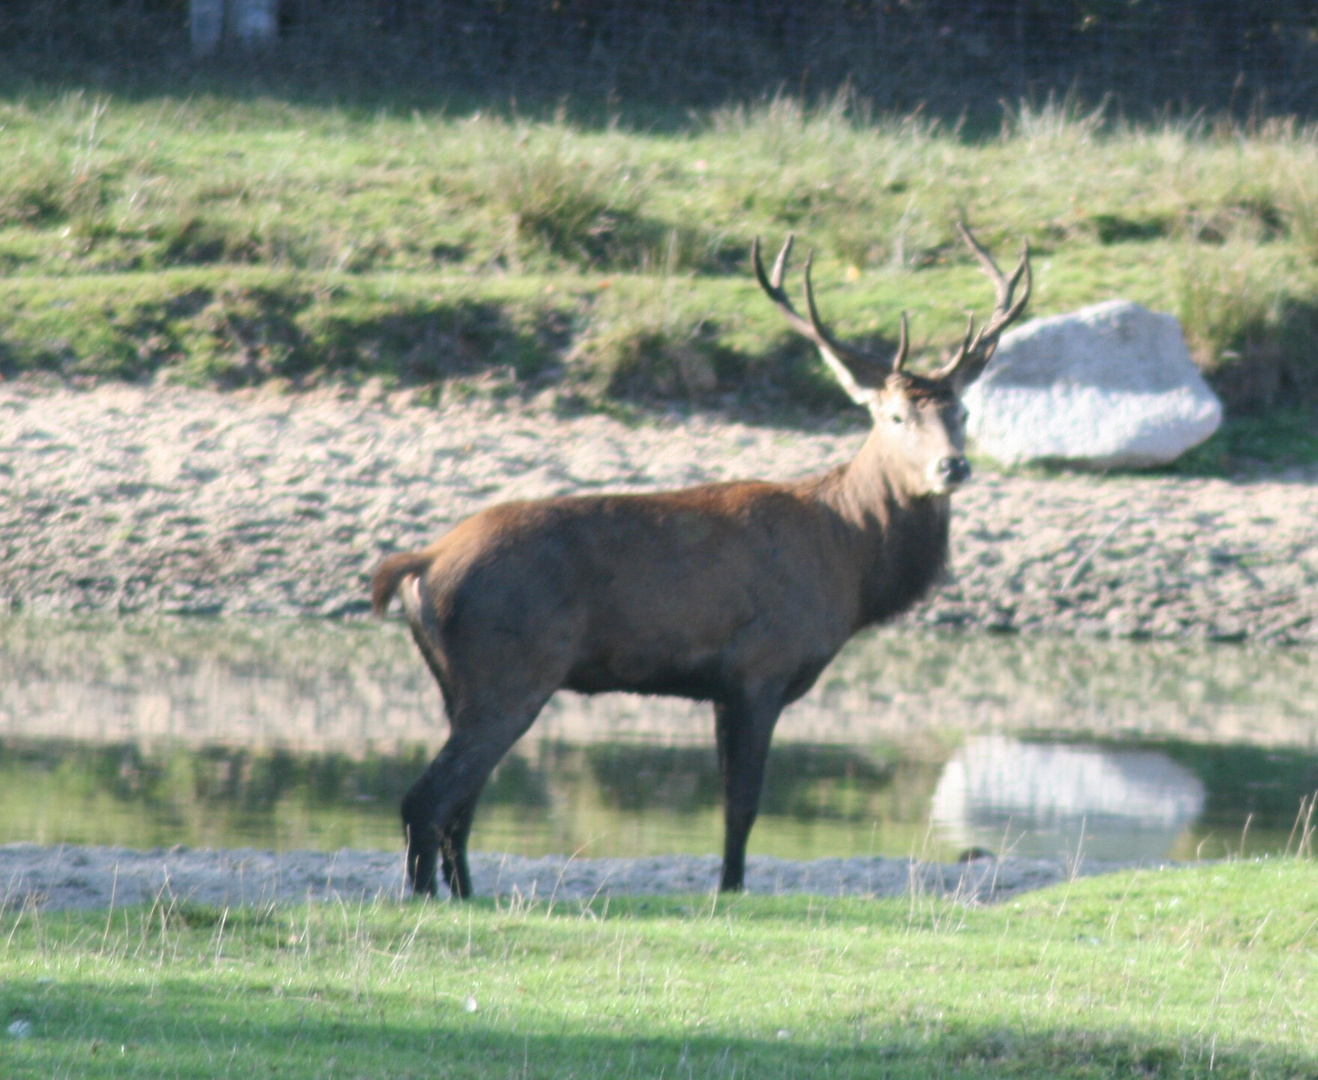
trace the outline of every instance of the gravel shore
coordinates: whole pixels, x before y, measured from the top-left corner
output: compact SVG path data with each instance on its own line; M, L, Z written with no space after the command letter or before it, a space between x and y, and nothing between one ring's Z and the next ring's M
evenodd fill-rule
M343 850L337 852L175 849L137 851L114 847L48 847L14 843L0 846L0 910L34 906L44 910L95 909L153 902L228 905L320 901L396 901L404 897L401 853ZM798 862L753 855L747 859L746 888L750 893L779 895L791 893L892 897L916 894L950 897L970 903L994 902L1078 876L1109 872L1124 864L1083 861L1075 867L1043 859L982 859L960 864L917 863L911 860L873 857ZM611 895L714 894L720 868L717 856L577 859L560 856L533 858L475 852L470 857L473 885L477 896L519 897L527 902L584 901Z
M422 546L465 516L496 501L588 491L645 491L734 478L791 479L846 461L864 437L858 431L812 432L734 423L699 415L631 426L600 414L561 419L534 405L477 403L440 409L412 405L409 395L374 392L267 395L113 385L86 392L6 384L0 395L0 611L355 616L367 612L366 576L385 553ZM1234 481L1156 476L978 476L956 497L950 578L906 619L943 627L1293 643L1318 641L1318 476L1297 470L1284 476Z

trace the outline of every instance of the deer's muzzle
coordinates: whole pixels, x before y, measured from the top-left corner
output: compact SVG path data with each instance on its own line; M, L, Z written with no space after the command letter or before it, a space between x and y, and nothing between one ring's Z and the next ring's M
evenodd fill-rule
M948 489L958 486L970 477L972 471L969 463L964 456L958 455L941 458L937 463L934 470L937 480L944 489Z

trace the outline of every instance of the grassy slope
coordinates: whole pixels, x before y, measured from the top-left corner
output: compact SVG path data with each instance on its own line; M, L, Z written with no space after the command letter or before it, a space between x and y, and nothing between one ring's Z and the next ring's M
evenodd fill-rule
M954 240L953 220L963 212L1006 260L1022 235L1035 246L1037 316L1120 295L1180 315L1199 359L1237 412L1318 397L1318 134L1280 124L1249 135L1184 126L1120 129L1057 106L1013 115L1000 139L974 145L919 120L861 122L840 106L807 113L788 99L752 111L729 108L692 121L684 134L633 133L489 116L367 116L267 102L93 101L77 96L0 103L0 374L45 368L69 377L171 377L226 386L282 378L301 385L329 377L507 393L551 384L570 397L785 403L832 410L842 402L803 343L793 340L749 278L745 255L754 234L773 242L792 230L817 252L821 306L842 333L887 343L908 308L918 342L937 346L957 336L967 307L987 308L988 286ZM1318 456L1307 414L1295 439L1253 450L1282 459ZM1216 453L1248 453L1248 435L1199 460L1211 472Z
M1282 860L1086 879L983 911L922 899L881 902L811 898L658 899L592 904L375 906L227 912L181 907L65 915L7 914L0 957L0 1020L30 1024L30 1034L0 1047L8 1076L737 1076L1308 1077L1318 1071L1315 1031L1315 872L1312 863Z

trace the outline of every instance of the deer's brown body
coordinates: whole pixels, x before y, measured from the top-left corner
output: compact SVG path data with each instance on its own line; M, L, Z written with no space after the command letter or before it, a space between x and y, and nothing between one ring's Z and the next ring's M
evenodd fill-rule
M772 730L783 707L802 696L853 633L907 610L940 574L947 555L951 492L966 475L957 387L982 369L1002 327L1019 313L1026 297L1011 305L1011 290L1028 264L1025 259L1009 283L999 273L996 318L933 378L903 373L904 345L876 388L860 384L869 360L838 345L819 324L810 294L811 321L792 324L815 339L828 362L856 380L846 387L874 413L875 427L854 460L820 477L789 484L738 481L658 494L573 497L503 504L478 513L422 551L395 555L382 562L373 579L373 605L378 614L399 594L412 632L443 693L451 726L449 741L403 802L409 875L417 892L434 892L439 864L454 895L470 895L465 849L476 800L491 770L557 690L661 694L713 701L724 790L726 830L722 888L740 888ZM754 257L761 283L790 319L800 320L780 290L786 245L770 282Z

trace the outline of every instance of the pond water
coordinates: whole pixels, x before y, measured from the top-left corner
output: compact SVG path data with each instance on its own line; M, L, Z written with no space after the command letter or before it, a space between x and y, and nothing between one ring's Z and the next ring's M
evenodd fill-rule
M862 635L845 650L810 695L787 711L779 725L751 852L794 858L872 854L950 858L971 847L1030 855L1116 859L1192 858L1295 849L1297 814L1318 785L1318 657L1310 652L1177 643L913 634L890 630ZM446 735L438 693L401 624L179 620L130 623L11 618L0 622L0 842L398 849L397 803ZM723 831L709 706L617 695L588 698L560 693L495 773L478 809L472 847L531 855L577 851L586 856L718 852Z

